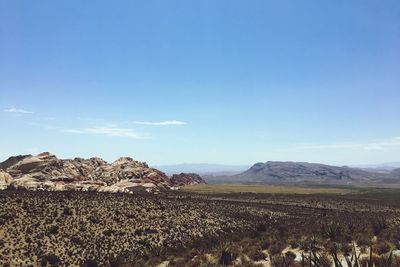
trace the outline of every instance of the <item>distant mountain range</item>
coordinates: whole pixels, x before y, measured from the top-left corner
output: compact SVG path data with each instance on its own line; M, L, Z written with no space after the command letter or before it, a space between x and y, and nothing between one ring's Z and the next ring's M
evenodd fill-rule
M234 175L243 172L248 169L251 165L230 165L218 164L196 163L182 163L184 164L169 165L165 165L153 166L156 168L169 175L176 173L196 173L202 175L210 175L214 176L225 175Z
M282 162L271 161L264 163L257 163L247 170L241 173L233 175L209 176L204 176L206 181L220 183L220 182L241 183L280 184L317 184L340 185L359 185L370 186L377 185L400 184L400 169L396 169L384 173L377 171L366 170L358 168L354 168L345 166L341 167L315 163L299 162Z
M400 162L388 162L390 163L377 164L373 164L357 165L351 166L357 168L358 168L369 171L376 172L389 173L395 169L396 169L400 168Z

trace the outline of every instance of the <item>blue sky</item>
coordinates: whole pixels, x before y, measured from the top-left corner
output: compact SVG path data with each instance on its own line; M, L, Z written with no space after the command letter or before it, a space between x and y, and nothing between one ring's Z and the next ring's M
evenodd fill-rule
M129 156L154 164L194 162L245 164L271 160L309 161L336 164L355 164L400 161L400 2L396 0L322 1L297 0L261 1L149 1L22 1L0 0L0 160L11 155L49 151L61 157L82 157L99 156L111 161L120 156Z

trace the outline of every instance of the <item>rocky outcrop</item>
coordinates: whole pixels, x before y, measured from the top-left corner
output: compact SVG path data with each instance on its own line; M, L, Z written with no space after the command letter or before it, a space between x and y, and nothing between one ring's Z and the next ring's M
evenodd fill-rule
M126 192L135 187L140 186L147 188L168 188L172 185L168 177L161 171L149 167L146 163L137 161L127 157L121 158L110 164L99 158L81 159L83 158L67 159L59 159L55 156L47 152L34 156L30 156L13 157L2 163L2 166L7 166L0 174L0 186L5 187L9 186L18 189L41 190L51 190L55 191L64 190L100 191L115 192Z
M0 170L0 190L7 188L11 183L13 179L8 173L2 170Z
M153 183L159 186L169 186L170 184L169 178L162 172L156 169L149 167L146 163L133 160L132 158L127 157L123 157L118 159L110 165L103 165L95 170L94 176L98 180L105 182L109 185L114 184L122 180L128 180L133 182L142 181L145 183Z
M206 183L202 178L200 175L193 173L182 173L178 174L174 174L171 178L171 184L174 186L183 186L187 185L204 184Z

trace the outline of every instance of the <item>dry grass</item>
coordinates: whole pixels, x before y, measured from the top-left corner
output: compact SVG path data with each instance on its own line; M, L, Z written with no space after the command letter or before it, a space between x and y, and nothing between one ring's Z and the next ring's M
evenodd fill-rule
M254 185L232 184L202 184L198 185L192 185L183 187L182 190L187 192L191 192L204 194L227 193L225 194L234 193L256 193L279 194L303 194L307 195L316 194L346 194L353 193L357 192L356 189L342 188L318 187L302 187L298 186L270 185Z

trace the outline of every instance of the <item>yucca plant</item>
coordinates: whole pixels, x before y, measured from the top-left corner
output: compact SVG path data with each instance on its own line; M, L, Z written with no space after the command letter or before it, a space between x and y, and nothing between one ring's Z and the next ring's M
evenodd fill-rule
M310 251L308 256L304 255L304 252L302 255L302 267L331 267L331 260L327 257L325 255L317 253L316 251Z
M339 259L337 248L336 246L335 249L331 254L333 261L333 265L336 267L392 267L393 261L393 251L391 251L388 257L384 261L383 265L376 265L373 257L372 248L372 244L370 247L370 251L368 260L364 262L360 261L360 254L357 254L356 246L353 243L353 250L351 255L345 255L343 264L343 259ZM301 267L331 267L332 265L331 261L322 254L317 253L314 249L309 251L308 255L302 254Z
M223 266L227 266L231 264L232 262L236 260L236 259L239 255L238 251L234 248L232 244L228 242L225 242L220 245L218 250L220 251L219 264Z

